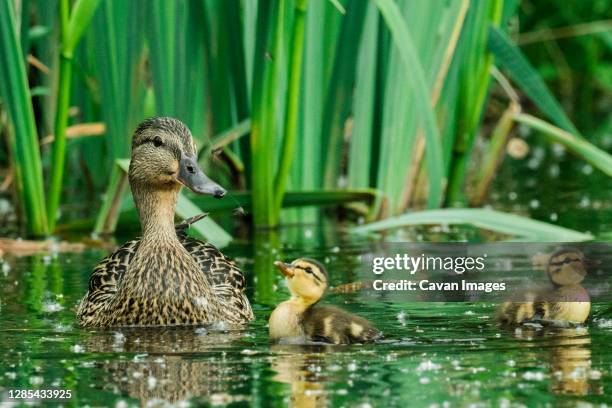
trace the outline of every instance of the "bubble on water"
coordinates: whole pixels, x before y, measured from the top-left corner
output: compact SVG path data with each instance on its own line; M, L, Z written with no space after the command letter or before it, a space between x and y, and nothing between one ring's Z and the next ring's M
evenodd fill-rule
M602 375L601 371L597 370L590 370L589 373L589 379L594 380L600 380L602 376Z
M552 222L553 220L553 222L558 220L558 214L554 212L552 213L551 213L549 217Z
M465 310L464 315L472 316L470 315L475 315L475 312L474 312L470 310L466 311Z
M556 157L562 157L565 155L566 151L565 147L563 145L555 143L555 144L552 145L552 149L553 153Z
M5 376L9 379L13 380L17 378L17 373L15 372L5 372Z
M560 166L556 164L552 164L549 169L549 173L551 177L556 178L560 175Z
M579 201L579 207L584 208L585 208L589 207L590 203L590 201L589 197L583 196L581 199L580 203Z
M397 319L404 327L406 324L406 319L407 315L405 311L401 310L397 315Z
M128 408L129 406L127 402L122 400L118 400L115 404L115 408Z
M210 330L213 331L225 331L229 330L229 326L227 322L223 321L217 321L210 325Z
M312 229L305 229L304 232L304 237L307 238L311 238L313 237L313 233Z
M61 324L63 323L58 323L53 326L54 331L63 333L67 332L72 331L72 326Z
M424 384L422 385L428 384L430 383L430 379L427 377L423 377L419 378L419 380L420 384Z
M582 169L581 168L583 174L588 175L592 174L593 172L593 167L591 165L587 164L583 166Z
M338 395L342 395L343 396L348 395L348 390L346 389L339 389L334 392Z
M512 201L516 200L518 195L517 194L517 193L513 191L513 192L508 193L508 198Z
M535 170L539 168L542 161L536 158L532 158L527 161L527 167L532 170Z
M334 372L340 371L343 368L339 365L337 364L333 364L328 367L328 369L329 371Z
M56 302L51 301L47 301L43 303L42 307L42 311L48 313L55 313L60 311L63 310L63 306L60 304Z
M530 381L543 381L546 377L545 373L540 372L528 371L522 374L523 379Z
M535 199L532 199L529 203L530 208L535 209L539 208L540 207L540 203L539 200Z
M155 377L151 376L150 375L147 379L147 385L149 390L153 390L156 386L157 384L157 380Z
M510 359L506 361L506 365L510 367L514 367L516 366L516 362L515 361Z
M352 362L347 365L348 372L349 371L353 372L357 370L358 367L356 363L354 362Z
M34 386L43 384L44 380L45 379L41 376L33 376L29 378L29 383Z
M74 344L70 349L72 352L77 353L83 353L85 352L85 348L82 346L78 344Z
M340 247L338 246L333 246L335 247L331 248L331 252L334 253L339 253L340 251Z
M612 319L608 319L598 318L593 321L597 324L598 329L599 328L612 328Z
M11 269L11 267L9 263L5 261L3 262L2 263L2 271L5 277L7 276Z
M240 353L244 355L253 355L258 354L258 351L250 349L245 349L240 352Z
M428 371L437 370L441 368L441 365L434 363L430 360L428 360L420 363L418 367L416 369L417 372Z

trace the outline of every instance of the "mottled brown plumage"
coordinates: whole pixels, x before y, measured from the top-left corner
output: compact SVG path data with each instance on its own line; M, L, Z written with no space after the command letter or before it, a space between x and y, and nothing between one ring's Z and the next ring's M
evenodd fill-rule
M368 320L335 307L318 305L318 303L327 287L328 277L325 268L318 262L310 259L300 258L289 264L278 262L274 263L286 277L291 295L290 299L278 305L272 313L269 322L270 340L277 340L285 338L305 338L312 341L318 341L336 344L364 343L373 341L381 336L381 332L376 329Z
M584 323L590 314L590 298L588 292L580 285L587 273L585 257L581 251L571 248L564 248L551 255L548 261L546 271L552 285L550 289L544 289L534 293L528 293L524 302L506 302L501 305L496 317L499 323L506 325L515 325L531 321L556 324L579 323Z
M251 307L244 293L245 281L239 269L214 246L186 236L186 228L201 217L180 224L175 230L174 213L178 192L183 184L195 192L223 197L225 191L205 176L197 164L195 147L190 132L180 121L170 118L153 118L142 123L135 132L132 144L132 155L129 172L130 185L142 226L142 238L129 241L95 267L89 282L89 289L79 307L77 317L82 326L91 327L130 326L192 325L223 321L233 325L242 325L253 319Z

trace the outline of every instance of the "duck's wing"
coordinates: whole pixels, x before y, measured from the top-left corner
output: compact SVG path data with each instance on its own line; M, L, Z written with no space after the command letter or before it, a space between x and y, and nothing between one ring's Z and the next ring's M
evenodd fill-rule
M140 243L140 239L135 239L127 242L96 265L89 280L88 291L78 307L77 317L81 324L85 326L92 324L92 319L100 316L99 309L105 306L117 291L117 286L135 253Z
M241 271L232 260L227 257L213 245L185 235L179 237L182 244L197 262L200 268L205 275L212 286L215 295L223 306L226 320L231 323L243 324L253 319L253 313L248 299L244 293L246 285L246 281Z
M336 344L343 344L366 343L371 342L382 337L382 333L367 320L361 317L332 306L322 306L316 305L306 311L303 317L303 328L308 337L316 341L321 341Z

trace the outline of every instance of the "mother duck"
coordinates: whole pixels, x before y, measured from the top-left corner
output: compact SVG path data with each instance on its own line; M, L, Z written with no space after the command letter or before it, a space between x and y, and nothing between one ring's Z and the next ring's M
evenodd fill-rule
M142 229L142 237L128 242L98 264L91 275L88 291L78 307L77 317L82 327L196 325L223 321L232 326L244 325L253 319L252 309L244 293L245 279L236 265L212 245L187 236L185 231L191 221L174 226L174 214L178 194L183 184L196 193L223 197L226 191L207 177L198 165L195 145L189 129L179 120L166 117L157 117L146 120L138 126L133 136L131 161L129 169L129 181Z

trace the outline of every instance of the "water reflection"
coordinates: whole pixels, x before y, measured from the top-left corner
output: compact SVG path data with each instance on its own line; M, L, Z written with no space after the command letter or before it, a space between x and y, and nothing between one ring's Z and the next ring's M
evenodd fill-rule
M544 341L547 348L546 358L550 379L550 391L557 394L581 396L590 395L603 395L604 391L601 382L601 373L591 368L591 339L588 328L583 327L573 328L554 328L526 327L515 330L515 338L530 341L536 341L540 348ZM534 359L538 358L540 351L532 350Z
M220 401L231 399L229 395L231 383L249 377L249 368L239 364L228 364L220 348L231 346L246 335L242 332L207 331L203 328L151 328L149 329L125 329L109 332L95 332L87 339L85 347L87 353L113 353L110 359L95 364L107 374L101 383L111 387L108 391L140 400L143 404L162 401L173 403L187 400L194 396L206 399L215 398Z
M272 352L276 354L270 358L271 367L275 372L273 380L290 386L289 406L299 408L323 407L328 405L328 399L323 379L319 377L319 372L326 372L324 353L330 350L332 346L318 346L284 345L271 345Z

